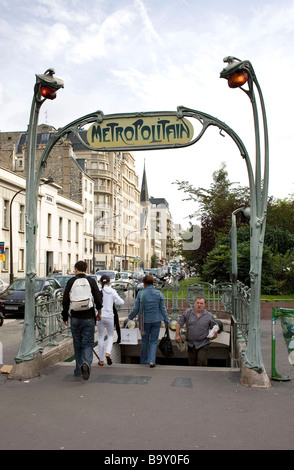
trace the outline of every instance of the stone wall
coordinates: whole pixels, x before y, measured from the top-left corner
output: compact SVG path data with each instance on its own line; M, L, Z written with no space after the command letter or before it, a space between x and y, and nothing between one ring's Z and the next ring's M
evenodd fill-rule
M294 301L292 302L261 302L261 319L271 319L272 317L272 310L275 308L283 308L294 309Z
M10 171L14 171L14 163L15 149L19 139L20 132L6 132L4 133L0 132L0 165L6 169Z

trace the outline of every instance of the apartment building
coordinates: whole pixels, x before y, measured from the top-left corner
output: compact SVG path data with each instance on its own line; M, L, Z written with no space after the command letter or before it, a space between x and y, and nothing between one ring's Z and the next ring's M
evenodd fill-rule
M90 272L102 268L113 269L122 269L127 248L127 264L129 269L135 269L142 260L140 256L140 192L138 186L138 176L135 171L135 160L131 153L90 151L83 146L73 134L59 140L52 150L42 171L42 178L53 178L55 183L60 186L58 193L83 206L84 210L84 216L82 240L83 245L82 256L88 263ZM25 176L26 164L27 136L26 132L0 133L0 164L7 169L21 175ZM38 125L36 156L37 165L52 133L56 129L46 124Z
M72 144L73 151L79 161L84 161L84 166L94 182L94 224L93 228L94 254L93 260L96 269L112 269L119 270L128 269L133 270L138 268L142 258L140 254L140 217L140 191L138 185L138 176L135 171L135 158L130 152L113 152L93 151L86 149L72 133L69 137ZM86 140L85 131L80 131L81 137Z
M52 227L52 233L58 230L58 236L54 233L52 240L58 238L58 245L51 244L51 236L42 232L42 244L47 239L47 252L40 257L40 269L44 272L51 268L61 271L72 270L77 254L75 248L79 247L79 257L88 262L89 271L93 272L99 269L133 270L143 267L150 267L153 253L161 260L168 260L171 220L168 204L163 198L157 203L154 198L149 200L145 167L143 176L141 192L139 188L139 179L136 173L134 156L129 152L107 152L90 150L84 147L74 134L70 133L58 141L51 151L42 171L42 178L53 178L54 184L47 187L55 188L52 198L52 212L44 210L49 220L44 220L42 211L42 226ZM24 178L26 169L27 132L0 133L0 165L8 171ZM52 126L42 124L38 126L36 156L36 167L51 135L56 130ZM69 217L68 201L70 201L77 212L82 211L78 217ZM40 199L49 208L51 195ZM80 135L85 140L85 131L81 130ZM8 205L11 197L7 196L6 203ZM19 195L23 200L24 212L24 196ZM72 249L67 249L73 243ZM158 209L155 213L154 206ZM80 216L84 219L81 223Z
M75 262L83 257L84 215L83 205L75 202L59 193L61 187L55 183L45 184L45 180L41 180L38 194L37 209L36 270L38 276L45 276L56 270L63 272L73 272ZM0 166L0 239L4 244L4 255L0 261L0 278L9 283L12 274L16 277L25 277L25 248L26 244L25 225L25 195L26 181L24 177Z
M158 237L156 236L156 232L160 232L161 244L161 262L166 265L168 260L173 257L173 243L174 235L171 215L168 202L163 198L158 198L150 197L149 199L151 206L151 213L152 225L154 233L151 238L158 241Z

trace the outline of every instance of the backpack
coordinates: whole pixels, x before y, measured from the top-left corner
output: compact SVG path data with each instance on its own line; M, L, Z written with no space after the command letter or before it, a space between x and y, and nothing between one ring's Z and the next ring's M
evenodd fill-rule
M69 295L71 304L71 309L75 311L79 311L88 310L93 307L92 292L90 284L86 277L82 277L76 279L73 284Z

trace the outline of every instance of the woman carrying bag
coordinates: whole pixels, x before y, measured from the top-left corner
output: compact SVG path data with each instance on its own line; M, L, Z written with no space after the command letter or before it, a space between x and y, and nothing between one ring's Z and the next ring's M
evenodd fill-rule
M131 320L139 314L139 320L142 340L140 362L142 364L149 364L151 368L156 366L156 352L158 339L160 330L161 322L163 320L167 328L170 322L165 305L162 293L154 288L153 283L153 275L148 275L143 278L144 289L137 295L135 304L128 318Z
M108 365L112 365L111 352L113 344L114 332L114 305L123 305L124 301L118 294L115 289L110 286L110 279L108 275L104 275L100 277L100 282L102 286L103 301L103 306L101 312L101 320L97 322L98 330L98 345L99 357L100 359L98 363L101 367L104 365L104 330L106 327L107 335L107 340L105 356Z

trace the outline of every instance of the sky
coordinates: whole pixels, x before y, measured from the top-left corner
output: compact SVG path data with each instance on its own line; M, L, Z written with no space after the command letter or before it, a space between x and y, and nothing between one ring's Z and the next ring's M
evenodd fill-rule
M60 128L78 118L100 109L105 114L152 111L175 111L182 105L211 115L229 125L241 138L249 154L253 169L255 165L254 130L251 104L246 94L240 89L229 89L226 79L220 79L220 72L227 65L222 61L227 55L252 62L264 98L269 131L270 160L269 195L278 198L286 198L294 193L293 144L294 140L292 110L294 106L293 82L294 70L294 0L249 0L245 2L233 0L0 0L0 58L1 70L0 93L0 131L27 131L36 73L41 74L51 67L55 68L55 76L64 80L64 89L59 90L55 100L46 100L41 108L39 121ZM225 163L230 181L243 186L249 186L246 165L232 139L219 133L218 128L209 128L198 142L188 148L134 152L140 185L145 164L150 196L167 199L174 222L188 226L188 215L197 211L197 204L183 200L185 196L175 181L188 181L192 186L209 189L215 172Z

